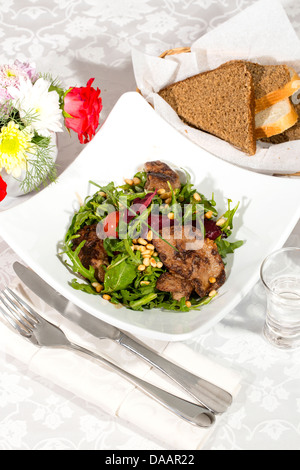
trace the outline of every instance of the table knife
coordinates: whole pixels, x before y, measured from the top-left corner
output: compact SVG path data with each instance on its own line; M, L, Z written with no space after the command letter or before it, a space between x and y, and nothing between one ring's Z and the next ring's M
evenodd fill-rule
M62 295L50 286L39 276L32 270L16 261L13 266L15 272L22 282L32 291L47 304L56 310L65 317L71 320L95 337L99 339L109 339L126 348L154 367L162 372L180 386L202 405L215 414L221 414L225 412L232 403L232 398L231 394L219 387L195 375L166 359L117 328L104 322L74 305Z

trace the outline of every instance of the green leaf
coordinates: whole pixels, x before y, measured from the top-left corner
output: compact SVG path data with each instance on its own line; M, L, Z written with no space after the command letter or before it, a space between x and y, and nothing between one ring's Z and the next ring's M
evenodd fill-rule
M74 273L78 273L79 274L92 283L97 281L95 277L95 270L91 265L88 270L83 266L79 258L79 254L84 245L85 245L86 241L84 239L76 249L74 252L71 248L67 248L65 252L69 258L71 262L71 266L69 265Z
M235 209L231 209L231 204L232 202L229 198L228 201L228 209L223 216L224 219L226 219L226 223L221 227L223 232L227 233L229 236L233 227L233 219L239 207L240 203L237 204L234 208Z
M75 279L73 279L70 284L75 290L79 290L85 292L89 294L95 295L99 295L93 287L89 284L80 283Z
M144 171L142 171L137 173L133 176L136 178L138 178L142 181L141 182L138 186L143 187L143 189L145 185L147 180L147 173Z
M105 292L111 293L117 291L126 289L134 280L137 275L137 271L135 266L129 263L128 263L126 259L122 260L120 258L120 262L108 268L105 274L104 287Z
M113 238L105 238L103 241L105 250L110 257L114 257L116 252L121 253L122 253L126 252L126 248L125 245L124 240L121 240Z
M244 241L229 242L229 241L222 239L220 239L220 238L216 240L217 247L221 257L224 258L226 258L227 254L231 254L234 253L235 250L241 247L244 243Z
M157 298L158 294L153 293L155 294L150 294L145 296L138 300L130 302L130 307L134 310L138 310L143 306L151 302Z

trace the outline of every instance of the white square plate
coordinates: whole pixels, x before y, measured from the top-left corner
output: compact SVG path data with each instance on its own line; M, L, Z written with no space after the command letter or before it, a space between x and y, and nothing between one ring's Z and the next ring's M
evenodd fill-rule
M74 163L61 175L57 183L51 185L22 204L0 213L0 234L18 255L49 284L75 304L97 317L132 334L161 340L174 341L185 340L202 333L225 317L227 313L237 305L258 280L261 263L270 252L283 246L300 217L300 184L299 180L262 175L236 167L202 150L176 131L158 115L138 93L127 93L121 97L108 118L92 142L86 146ZM64 266L58 257L59 245L63 239L78 202L76 194L84 200L87 195L96 192L94 187L89 184L90 180L103 183L113 181L122 184L124 177L131 177L146 161L162 159L176 166L187 169L192 175L193 182L202 193L210 197L213 191L220 212L225 211L228 197L236 204L240 200L240 207L235 219L235 233L233 239L245 240L244 246L228 257L227 271L228 277L226 284L221 288L219 296L201 310L187 313L168 312L160 310L137 312L124 308L117 308L98 296L93 296L70 288L69 283L74 276Z

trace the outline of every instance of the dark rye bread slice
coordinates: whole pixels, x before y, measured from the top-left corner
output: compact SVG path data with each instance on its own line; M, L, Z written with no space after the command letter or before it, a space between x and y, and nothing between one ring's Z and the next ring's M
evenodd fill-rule
M255 122L255 103L253 79L245 64L241 63L233 63L208 72L202 73L171 85L158 93L173 108L181 119L187 124L216 136L228 142L249 155L254 155L256 151Z
M283 88L291 79L291 74L289 68L285 65L263 65L255 63L244 61L231 61L226 63L221 67L236 64L244 64L252 75L254 87L255 97L256 100L261 98L274 91Z

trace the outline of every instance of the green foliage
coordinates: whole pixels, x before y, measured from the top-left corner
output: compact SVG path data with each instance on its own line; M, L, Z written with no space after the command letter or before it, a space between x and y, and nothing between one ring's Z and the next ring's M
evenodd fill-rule
M140 172L134 176L139 178L141 182L138 186L126 184L118 187L112 182L104 186L92 182L98 189L94 196L87 197L83 205L73 217L72 222L65 236L65 253L71 261L69 265L73 272L79 274L86 282L80 282L75 278L71 284L75 289L82 290L88 294L99 295L110 294L112 303L119 304L133 310L140 311L159 308L176 312L187 312L191 310L200 309L212 301L211 297L200 298L194 293L190 300L191 306L187 306L185 297L179 301L174 300L171 293L159 291L156 287L157 281L163 272L167 271L166 267L148 266L142 271L137 270L142 261L141 251L132 251L132 240L139 228L153 229L148 225L148 218L154 208L159 207L159 214L163 216L172 210L177 220L181 223L198 221L204 232L203 219L206 212L211 211L214 217L219 217L214 196L210 199L199 193L201 201L195 200L194 195L197 191L191 182L190 175L186 172L186 183L174 191L171 187L172 203L167 207L159 195L155 195L149 207L138 214L131 209L132 201L138 198L142 199L148 194L145 190L146 173ZM73 252L72 245L72 240L77 237L80 229L86 226L103 221L107 215L114 211L127 212L131 217L130 223L126 228L124 239L108 238L104 239L104 248L110 259L110 265L104 267L105 275L102 292L98 294L91 284L95 281L95 273L93 268L87 269L82 266L79 258L79 254L83 244L80 244ZM221 236L216 241L220 255L225 259L228 254L233 252L242 245L242 241L231 242ZM232 233L234 215L238 209L238 205L233 209L229 208L232 201L228 201L228 209L224 215L224 223L221 229L225 238ZM119 231L122 225L127 225L126 219L120 217ZM154 261L160 261L157 254Z

